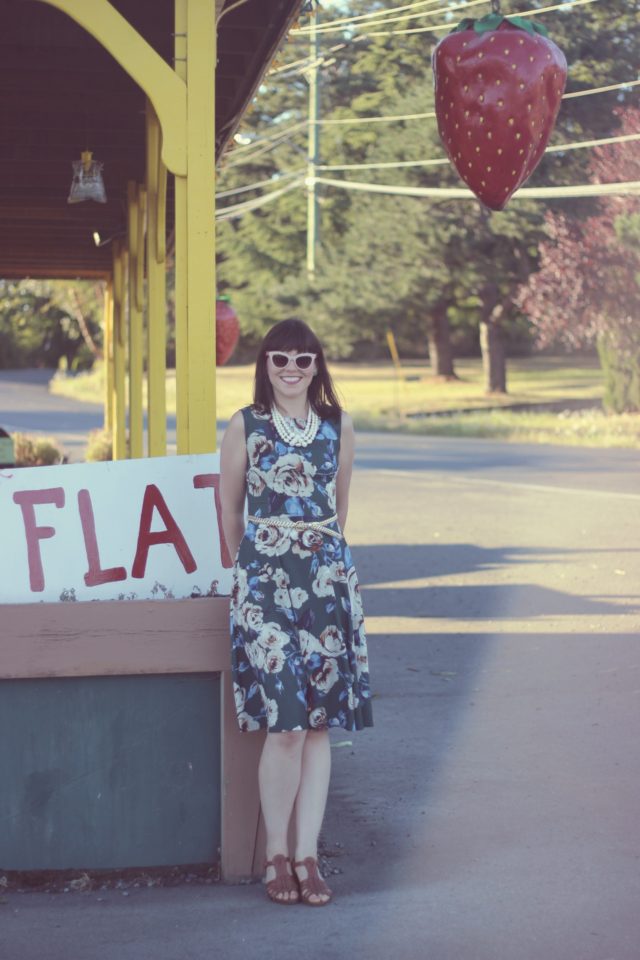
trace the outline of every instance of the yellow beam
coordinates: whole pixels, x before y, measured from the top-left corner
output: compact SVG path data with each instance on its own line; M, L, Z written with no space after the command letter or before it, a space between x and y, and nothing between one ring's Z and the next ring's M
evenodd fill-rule
M188 278L187 177L176 176L174 185L175 195L174 203L175 271L175 329L176 351L176 417L177 449L178 455L190 452L189 434L188 357ZM175 0L175 71L182 79L187 80L187 0Z
M142 398L143 376L143 315L138 303L137 292L139 270L138 265L142 252L139 247L139 223L140 215L139 190L135 181L128 181L127 187L128 205L128 237L129 259L128 282L129 327L129 455L133 458L143 457L143 405Z
M144 278L145 276L145 234L147 226L147 190L145 185L138 185L137 246L136 274L135 279L135 298L137 309L144 313L145 303Z
M215 203L215 92L216 40L215 4L201 0L188 0L187 7L187 147L189 168L187 181L188 319L188 391L189 453L204 453L216 450L215 372L215 248L214 225Z
M147 312L148 450L149 456L166 456L166 274L165 251L166 217L166 192L167 172L160 155L160 130L157 118L151 102L147 99L146 122L146 132L147 232L146 236L147 296L148 303Z
M163 131L162 155L165 165L176 175L187 176L187 147L186 134L187 112L187 95L185 82L153 48L107 0L41 0L65 13L92 35L114 58L141 88L153 103ZM205 0L204 6L214 6Z
M157 221L156 256L158 263L165 263L166 259L166 217L167 195L167 168L162 161L160 150L160 144L161 132L158 127L158 173L157 196Z
M126 254L119 241L113 241L113 294L114 316L113 356L114 368L113 393L114 422L113 429L113 455L115 460L125 459L127 454L126 443L126 411L125 388L125 328L126 324L124 279Z
M104 419L104 428L112 434L114 427L114 398L113 393L114 389L113 342L113 294L112 281L107 281L104 287L104 368L105 390Z

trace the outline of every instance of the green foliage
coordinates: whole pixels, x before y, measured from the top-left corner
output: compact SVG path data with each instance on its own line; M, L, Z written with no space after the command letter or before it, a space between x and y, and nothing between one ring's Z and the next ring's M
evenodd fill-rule
M31 280L15 281L0 280L0 368L13 368L43 366L56 368L62 359L70 371L89 369L101 351L102 335L100 324L102 308L102 284L85 281L76 282Z
M111 432L105 429L97 429L90 432L84 458L88 462L100 461L109 461L113 459L113 442Z
M605 379L605 392L604 403L607 410L613 413L640 412L640 334L638 334L635 350L622 349L611 335L601 337L598 342L598 352Z
M36 437L20 433L13 433L15 464L20 467L47 466L59 464L64 462L64 454L55 440L49 437Z

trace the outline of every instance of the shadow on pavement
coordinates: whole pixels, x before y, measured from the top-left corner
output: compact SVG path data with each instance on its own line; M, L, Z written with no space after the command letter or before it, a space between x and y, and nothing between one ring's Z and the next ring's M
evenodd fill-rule
M370 730L341 737L334 746L334 775L325 830L329 856L345 873L335 884L343 892L362 894L421 887L437 899L439 885L450 882L461 884L459 895L463 900L465 884L476 885L476 898L485 884L502 885L514 869L513 885L527 882L521 871L543 869L551 900L555 883L570 881L574 863L561 849L563 842L573 849L590 842L588 836L601 814L602 805L614 789L612 776L625 752L624 744L612 749L606 738L622 723L637 723L629 668L635 655L636 634L619 632L604 639L585 633L520 634L502 633L371 635L375 727ZM615 859L616 847L606 836L591 843L594 858ZM633 793L625 788L620 795L619 821L606 828L612 833L621 828ZM584 821L569 829L579 809ZM599 886L592 874L583 881ZM557 833L558 849L550 842ZM567 689L570 672L574 688Z
M491 619L554 616L605 615L620 615L640 612L640 602L635 596L613 598L579 595L529 582L521 582L504 578L501 583L446 585L436 583L403 586L401 581L435 580L440 577L513 567L517 565L552 561L584 551L511 547L497 548L483 548L472 544L438 545L371 545L352 549L364 598L366 616L403 616L433 618ZM395 585L380 588L373 585L390 581ZM633 601L625 606L624 599Z

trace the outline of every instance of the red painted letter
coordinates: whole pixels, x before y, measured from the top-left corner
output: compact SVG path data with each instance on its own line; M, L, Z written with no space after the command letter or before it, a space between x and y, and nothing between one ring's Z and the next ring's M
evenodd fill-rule
M94 515L89 490L83 489L78 492L78 504L87 557L88 563L88 570L84 577L85 585L90 586L95 586L111 582L125 580L127 576L126 569L122 567L101 568L98 544L96 535Z
M48 526L37 526L35 516L35 506L41 504L52 504L61 509L65 503L64 491L62 487L40 490L20 491L13 494L13 501L21 507L26 536L30 583L30 587L33 592L40 592L44 590L45 584L39 541L45 539L52 538L55 534L55 528Z
M219 535L222 565L225 569L233 566L233 561L224 534L221 519L221 505L219 489L220 482L220 478L219 474L203 474L197 475L193 478L194 489L213 488L214 492L214 499Z
M172 543L187 573L193 573L196 568L196 563L183 535L169 510L163 497L156 485L151 484L146 487L142 507L136 554L132 569L132 577L142 579L145 575L149 548L154 545ZM151 526L154 509L157 509L165 525L165 529L157 532L151 532Z

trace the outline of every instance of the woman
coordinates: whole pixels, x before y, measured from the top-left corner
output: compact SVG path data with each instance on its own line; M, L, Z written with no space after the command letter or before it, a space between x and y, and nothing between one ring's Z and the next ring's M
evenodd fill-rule
M289 319L274 326L266 335L257 356L253 405L234 413L221 446L221 492L224 534L235 561L231 607L232 661L238 721L242 730L268 730L259 766L260 797L267 837L266 890L275 903L321 906L329 902L332 893L318 872L317 845L326 803L330 773L329 727L357 730L372 724L366 641L358 584L350 553L343 537L354 452L354 434L351 419L341 410L319 340L305 323ZM296 844L293 864L287 853L288 826L295 809ZM249 497L247 525L244 517L245 497Z

